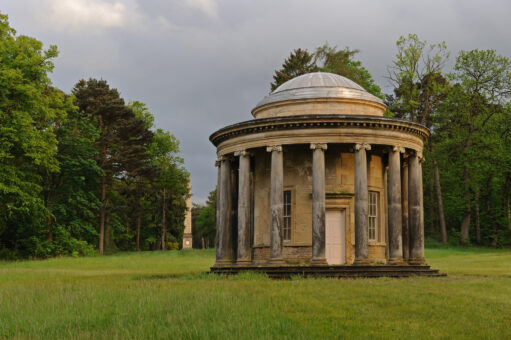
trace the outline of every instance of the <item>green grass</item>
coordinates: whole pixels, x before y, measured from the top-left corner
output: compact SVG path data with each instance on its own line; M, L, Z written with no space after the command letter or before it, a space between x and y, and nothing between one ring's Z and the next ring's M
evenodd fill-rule
M369 279L297 279L285 281L273 281L261 275L247 274L227 278L204 274L214 262L214 251L180 251L141 253L125 253L113 256L82 258L63 258L40 261L0 262L0 339L60 339L144 339L264 339L277 338L300 339L334 338L393 339L431 338L468 339L472 338L511 339L511 251L471 248L428 249L426 255L428 263L449 275L445 278Z

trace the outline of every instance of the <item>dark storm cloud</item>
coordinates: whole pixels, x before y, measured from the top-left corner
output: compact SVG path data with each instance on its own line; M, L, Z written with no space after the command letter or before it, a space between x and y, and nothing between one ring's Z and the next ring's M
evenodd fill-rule
M208 138L211 133L222 126L251 118L250 110L268 92L273 70L279 66L292 49L300 47L312 49L327 41L333 45L360 49L359 58L382 87L389 91L385 78L387 66L391 63L395 53L395 42L399 36L413 32L429 42L446 41L454 57L459 49L493 48L503 55L511 56L511 49L507 36L511 27L507 17L511 10L509 1L301 1L193 0L179 1L157 0L148 1L134 0L0 0L0 11L9 14L11 23L20 33L35 36L46 44L57 43L61 52L52 78L56 86L68 92L79 78L100 77L119 89L126 100L142 100L156 116L156 125L172 132L181 142L182 155L192 176L194 199L203 202L216 183L215 151Z

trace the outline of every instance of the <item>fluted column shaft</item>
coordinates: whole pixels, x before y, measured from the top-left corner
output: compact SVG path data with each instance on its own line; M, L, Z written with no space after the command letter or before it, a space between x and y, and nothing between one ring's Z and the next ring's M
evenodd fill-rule
M237 225L238 231L237 264L251 264L250 239L250 154L244 150L235 153L235 156L239 156L239 168L238 211L237 213L238 221Z
M272 146L267 148L267 152L271 152L271 177L270 200L270 262L274 264L278 264L282 262L282 237L283 215L283 159L282 146L278 145L279 146Z
M327 148L327 144L311 144L310 148L313 150L312 179L312 264L315 265L327 264L325 254L325 159L324 152Z
M421 205L422 200L421 196L422 190L421 165L419 157L420 156L415 153L409 157L408 166L408 186L409 192L408 201L409 223L410 241L409 248L410 246L409 263L412 264L424 264L424 227L422 218Z
M219 199L217 203L217 210L219 214L217 229L217 237L216 262L215 266L232 265L234 253L233 249L232 220L231 216L232 202L231 164L231 159L223 157L220 162L220 172Z
M389 164L388 187L388 217L389 239L389 263L395 264L399 264L403 262L402 237L402 217L401 194L401 177L400 154L404 149L395 146L389 153Z
M371 149L370 145L366 144L357 144L355 147L355 264L368 264L368 198L367 175L367 158L366 151Z

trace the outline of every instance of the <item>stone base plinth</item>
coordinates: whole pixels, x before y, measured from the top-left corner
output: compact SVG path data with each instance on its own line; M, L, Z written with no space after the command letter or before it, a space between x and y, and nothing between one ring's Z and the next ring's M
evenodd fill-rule
M336 266L329 265L325 266L251 266L241 267L237 266L225 267L212 267L210 273L225 275L234 275L245 272L249 272L265 274L274 279L288 279L292 276L315 277L346 278L351 278L362 277L366 278L377 277L399 277L422 276L435 277L446 276L446 274L441 273L436 269L432 269L427 265L338 265Z

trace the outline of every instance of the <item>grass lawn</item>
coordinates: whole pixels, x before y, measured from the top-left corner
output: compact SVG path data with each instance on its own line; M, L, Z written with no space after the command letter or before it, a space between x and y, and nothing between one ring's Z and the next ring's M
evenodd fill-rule
M56 339L60 338L87 339L197 339L263 339L278 338L301 339L334 338L378 338L511 339L511 250L455 249L426 249L427 262L449 275L443 278L369 279L304 279L285 281L273 281L261 276L248 274L227 278L204 274L214 262L214 251L176 251L144 253L124 253L113 256L85 258L63 258L40 261L0 262L0 339Z

